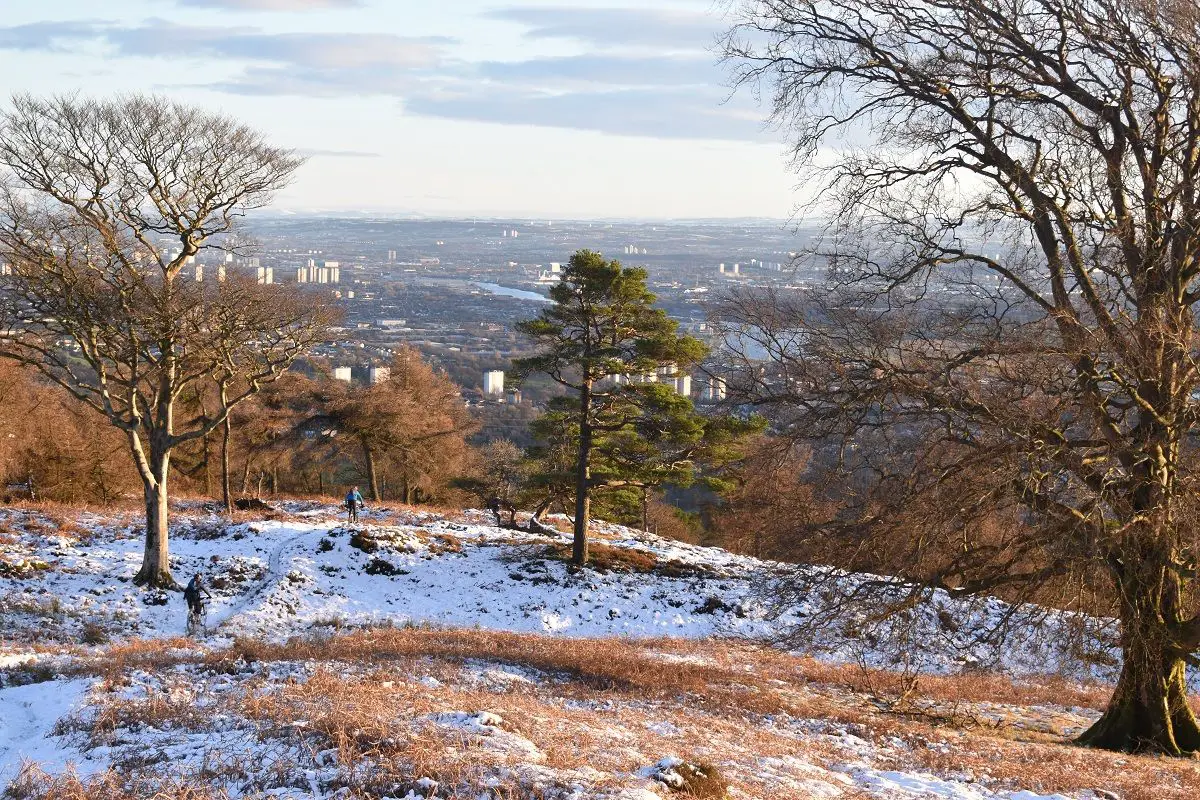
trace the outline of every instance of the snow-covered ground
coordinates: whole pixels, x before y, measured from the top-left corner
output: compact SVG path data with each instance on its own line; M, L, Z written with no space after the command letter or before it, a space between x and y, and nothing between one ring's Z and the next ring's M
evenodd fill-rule
M469 511L450 515L403 510L376 514L347 528L334 507L293 502L277 518L230 524L196 506L174 514L171 569L180 581L202 572L213 595L204 636L164 675L136 671L100 681L92 668L56 675L126 640L179 637L184 632L184 604L178 592L143 591L130 583L142 556L136 516L48 515L0 509L0 687L0 696L0 788L29 760L57 774L69 760L84 775L114 767L131 776L165 763L181 775L211 770L215 759L237 757L238 765L218 768L220 789L234 796L334 797L349 785L345 765L314 750L301 718L295 734L264 736L263 721L243 709L245 698L283 695L333 670L342 679L382 682L377 670L360 665L281 661L219 670L201 659L239 640L270 641L377 626L431 625L568 637L768 638L815 610L816 599L772 619L754 592L782 566L664 539L599 523L594 541L630 556L634 569L571 573L558 555L569 539L495 528L486 512ZM563 767L525 727L505 726L503 715L482 706L478 692L533 693L548 707L593 715L649 713L644 705L624 698L582 703L553 680L487 661L463 665L451 688L435 675L385 676L394 692L447 694L441 707L407 717L403 731L451 732L472 753L486 750L498 774L554 797L615 797L644 800L671 793L670 732L688 721L660 713L664 751L648 752L643 735L616 768ZM771 736L821 742L841 756L820 762L786 753L720 764L746 787L781 788L740 790L743 797L840 797L854 790L878 797L1013 798L1051 797L966 777L884 768L878 745L855 736L845 726L785 724L770 718L762 723ZM997 600L969 606L939 595L928 605L926 630L916 647L922 669L947 674L984 667L1025 675L1076 668L1052 645L1060 619L1052 616L1012 647L975 642L973 633L1006 610ZM108 709L154 700L212 710L201 723L105 722L101 736L96 721ZM809 643L819 657L887 666L894 657L886 643L870 644L850 626ZM272 763L302 764L300 785L268 786ZM487 675L469 707L453 707L471 676ZM688 664L707 657L650 650L645 657ZM412 784L411 798L435 791L428 784ZM1065 712L1077 726L1089 722L1077 709ZM91 649L65 648L83 640Z
M673 541L614 525L597 524L594 542L653 559L653 571L570 573L562 560L546 553L552 547L566 548L569 535L544 536L494 527L487 512L469 511L453 516L402 511L349 528L342 524L334 507L292 504L286 518L227 526L216 516L176 514L172 536L172 570L181 583L202 572L214 596L208 614L208 630L217 635L283 639L315 628L392 624L427 624L575 636L678 637L741 636L766 638L810 615L821 601L815 598L799 604L782 617L770 618L758 591L783 565ZM86 628L94 638L165 637L182 635L186 624L181 594L143 591L130 584L142 558L142 541L135 522L81 515L64 535L38 516L28 531L24 513L0 511L0 523L13 541L0 546L0 556L19 576L6 578L0 569L0 606L9 618L5 636L11 641L74 641ZM1005 647L976 640L976 634L1009 608L995 599L969 603L938 595L925 608L928 626L912 644L922 670L953 672L965 667L1000 668L1013 673L1044 673L1083 668L1058 650L1060 618L1053 616ZM884 666L895 656L886 640L871 644L852 621L808 644L810 649L838 660L865 659Z

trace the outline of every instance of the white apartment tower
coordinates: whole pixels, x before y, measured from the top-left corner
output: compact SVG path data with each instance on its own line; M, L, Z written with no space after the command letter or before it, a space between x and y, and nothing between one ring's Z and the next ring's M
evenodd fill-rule
M484 373L483 381L485 394L491 396L502 396L504 393L504 385L505 373L501 370L492 370Z

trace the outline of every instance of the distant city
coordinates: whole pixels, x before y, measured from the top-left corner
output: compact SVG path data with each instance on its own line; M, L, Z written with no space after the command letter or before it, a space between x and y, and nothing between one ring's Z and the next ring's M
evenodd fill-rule
M257 216L247 232L255 241L254 256L234 256L220 251L202 252L185 275L198 279L226 269L243 269L261 281L332 292L343 303L346 314L340 341L317 351L337 380L371 382L384 379L394 349L402 344L415 347L459 382L469 403L539 403L554 390L535 383L523 394L505 383L504 369L529 347L513 327L536 314L572 253L585 247L647 270L659 304L692 335L709 340L708 307L713 297L733 286L807 286L820 277L814 267L794 258L816 232L774 222L627 223L559 221L345 219L337 217ZM723 398L724 386L716 379L667 374L631 378L668 381L700 403Z

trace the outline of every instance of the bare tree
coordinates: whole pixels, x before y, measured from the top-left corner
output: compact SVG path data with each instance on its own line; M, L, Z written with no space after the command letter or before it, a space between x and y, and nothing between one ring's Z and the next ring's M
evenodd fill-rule
M906 576L911 586L967 594L1100 578L1121 621L1122 672L1107 712L1079 741L1100 747L1174 754L1200 751L1200 729L1186 701L1185 666L1200 643L1195 586L1198 565L1193 431L1200 413L1195 306L1200 293L1200 23L1194 3L1097 0L751 0L724 43L737 83L765 89L800 167L822 190L817 205L833 217L820 250L831 271L829 291L806 298L741 294L728 309L731 339L748 356L775 361L774 368L745 371L744 385L758 402L777 406L794 432L843 447L849 495L860 514L836 532L858 538L858 553L880 544L898 514L925 519L928 529L908 540L915 563Z
M302 162L292 152L268 146L256 132L227 118L153 97L135 96L103 101L64 97L46 99L18 96L0 117L0 163L7 167L0 190L0 257L9 264L0 280L0 308L5 332L0 355L34 366L123 431L143 485L146 508L146 548L137 584L174 586L169 566L167 480L172 450L219 428L232 407L275 379L302 353L322 338L331 315L323 300L289 297L277 288L230 276L227 281L181 281L182 268L202 250L219 247L246 211L265 205ZM176 401L197 387L220 398L215 407L185 419L176 418Z

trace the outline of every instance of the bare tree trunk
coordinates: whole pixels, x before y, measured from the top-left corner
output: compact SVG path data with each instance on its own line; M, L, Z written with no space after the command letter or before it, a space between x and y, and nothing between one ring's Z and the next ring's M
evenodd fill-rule
M222 430L221 455L222 462L221 466L222 496L223 505L227 513L232 511L232 504L230 482L230 459L229 448L231 433L231 422L227 413L223 423Z
M206 497L212 497L212 468L210 456L211 451L209 434L205 434L202 438L203 456L204 493Z
M648 490L646 487L642 487L641 493L642 507L642 530L647 533L649 533L648 505Z
M1078 738L1080 744L1114 750L1179 755L1200 751L1200 726L1189 705L1183 653L1177 646L1170 630L1181 621L1179 576L1171 569L1162 567L1152 570L1133 569L1119 581L1121 602L1123 664L1117 686L1103 716Z
M248 455L244 464L241 482L241 494L245 495L247 493L249 484L249 474L251 466L249 455Z
M133 580L135 584L160 588L176 588L176 583L170 571L168 529L168 501L167 482L170 454L159 436L154 435L151 442L149 460L150 475L143 478L146 513L146 535L142 567Z
M590 452L592 445L592 430L590 413L592 381L585 379L580 390L580 419L579 444L576 468L576 501L572 556L572 563L577 566L583 566L588 561L588 526L590 514Z
M364 441L362 445L367 472L368 482L373 503L379 503L381 500L377 470L374 454L371 447Z

